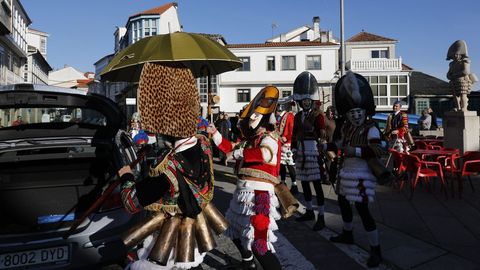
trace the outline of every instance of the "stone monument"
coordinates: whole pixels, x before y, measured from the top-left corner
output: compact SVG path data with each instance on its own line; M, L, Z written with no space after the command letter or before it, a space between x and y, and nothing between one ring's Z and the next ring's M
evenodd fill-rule
M457 40L449 47L447 55L447 60L452 60L449 65L447 77L450 81L449 83L452 90L454 107L454 111L445 113L444 118L444 146L450 148L459 148L462 154L466 151L476 151L480 150L480 119L476 111L467 111L468 103L468 95L470 92L473 84L477 81L477 77L470 70L470 60L468 57L467 46L464 40Z

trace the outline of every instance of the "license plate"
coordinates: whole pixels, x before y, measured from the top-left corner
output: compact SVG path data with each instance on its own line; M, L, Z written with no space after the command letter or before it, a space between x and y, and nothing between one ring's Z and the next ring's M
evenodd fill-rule
M19 267L23 267L32 265L47 264L53 264L64 263L69 260L69 246L59 246L61 247L56 247L33 250L14 252L12 253L0 254L0 269L7 269Z

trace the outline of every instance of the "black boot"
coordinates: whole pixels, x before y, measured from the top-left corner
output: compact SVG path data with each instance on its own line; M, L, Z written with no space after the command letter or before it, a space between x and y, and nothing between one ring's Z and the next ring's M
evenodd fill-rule
M292 185L290 189L290 191L292 195L296 195L298 193L298 189L297 185Z
M242 259L242 269L247 270L253 270L257 269L256 266L256 264L254 258L252 258L249 260Z
M322 230L325 226L324 215L318 215L317 220L314 226L313 225L313 230L316 231Z
M312 220L316 219L315 218L315 215L313 210L306 210L305 214L302 215L302 216L295 219L296 221L301 222Z
M371 246L370 256L367 261L367 266L370 267L375 267L379 266L379 265L382 260L382 259L380 247L379 245L377 246Z
M353 232L351 231L343 230L341 234L337 236L331 237L330 236L330 241L336 243L352 244L354 243L353 238Z

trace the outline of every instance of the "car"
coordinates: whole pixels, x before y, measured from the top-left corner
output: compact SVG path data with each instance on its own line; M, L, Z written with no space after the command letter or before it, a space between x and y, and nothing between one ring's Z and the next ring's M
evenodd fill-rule
M63 122L68 122L72 120L72 116L70 115L63 115L61 119L62 119Z
M390 113L377 112L372 118L374 120L378 123L380 129L384 129L386 125L387 118ZM407 114L408 118L408 123L410 131L411 130L417 131L418 133L418 120L420 117L419 115L411 114ZM443 127L443 123L442 118L437 118L437 123L439 127Z
M27 84L0 86L0 117L4 123L0 127L0 269L97 269L106 265L121 264L126 256L126 250L121 238L122 233L142 219L142 214L130 215L123 207L118 185L101 206L90 214L86 212L117 178L117 170L126 163L121 161L122 152L115 142L124 121L121 111L115 103L105 97L87 93L81 90ZM75 112L75 121L42 121L42 114L58 111ZM80 221L82 216L87 216L76 229L72 228L72 224ZM12 120L16 119L20 116L24 122L13 124Z

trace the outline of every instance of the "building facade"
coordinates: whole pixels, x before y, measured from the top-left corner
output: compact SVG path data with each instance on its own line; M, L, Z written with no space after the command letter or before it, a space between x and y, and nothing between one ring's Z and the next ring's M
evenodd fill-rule
M391 111L394 102L401 100L404 104L401 108L407 110L409 106L410 82L410 75L411 69L402 64L402 58L396 56L396 46L397 40L380 36L363 31L349 38L345 43L346 55L346 68L351 71L361 74L368 80L372 88L377 111Z
M0 6L0 34L0 84L4 85L6 84L21 83L25 81L24 74L24 67L27 62L28 51L27 40L27 35L28 27L31 23L31 21L22 5L20 1L16 0L2 0Z
M47 60L47 47L48 33L38 30L29 27L27 31L27 37L28 51L27 62L24 67L23 71L23 75L25 82L36 84L48 84L48 74L52 69Z
M254 44L228 44L227 48L243 62L243 67L235 71L224 73L219 76L218 91L220 97L219 110L232 114L239 112L265 85L274 85L280 89L280 98L285 98L291 96L293 91L293 83L296 77L303 71L308 71L314 75L319 85L319 96L325 106L332 104L332 87L337 79L339 44L330 31L321 31L320 26L320 17L313 17L313 26L303 26L281 34L268 40L264 43Z

